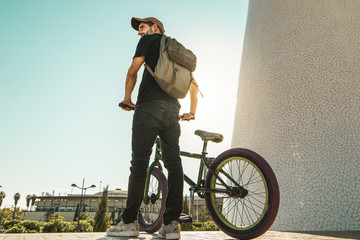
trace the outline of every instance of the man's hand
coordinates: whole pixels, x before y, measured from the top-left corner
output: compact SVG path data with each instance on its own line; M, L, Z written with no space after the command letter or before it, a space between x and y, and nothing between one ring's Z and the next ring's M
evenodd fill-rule
M131 66L129 67L126 79L125 88L125 95L124 99L121 103L128 105L131 107L135 107L131 100L131 95L136 83L137 79L137 74L140 68L144 62L145 61L145 57L134 57ZM132 110L128 107L122 107L122 109L126 111L129 111Z
M195 120L195 116L193 114L189 113L184 113L181 118L182 121L186 121Z
M122 103L127 105L131 107L134 107L135 109L135 106L132 102L131 100L125 100L120 103ZM126 111L130 111L133 110L128 107L120 107L124 110Z

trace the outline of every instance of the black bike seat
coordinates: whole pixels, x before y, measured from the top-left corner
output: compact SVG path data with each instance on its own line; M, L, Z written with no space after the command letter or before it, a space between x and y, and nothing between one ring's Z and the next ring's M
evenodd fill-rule
M223 135L221 134L208 132L200 130L197 130L193 133L196 135L200 136L203 141L211 141L217 143L219 143L223 141Z

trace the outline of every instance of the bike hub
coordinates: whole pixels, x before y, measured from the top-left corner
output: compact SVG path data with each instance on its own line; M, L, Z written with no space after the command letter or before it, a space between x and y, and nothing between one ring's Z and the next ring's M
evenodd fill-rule
M229 196L232 198L245 198L248 194L248 190L247 190L244 188L240 186L241 187L232 187L230 191Z
M153 193L150 197L151 198L149 198L151 203L154 204L155 204L158 199L157 195Z

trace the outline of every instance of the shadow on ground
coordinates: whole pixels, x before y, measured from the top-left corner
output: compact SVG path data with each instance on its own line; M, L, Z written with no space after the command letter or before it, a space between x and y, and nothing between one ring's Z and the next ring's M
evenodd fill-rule
M140 236L143 234L139 233L141 234L137 237L118 237L104 236L100 238L96 239L97 240L150 240L148 239L152 240L159 239L157 236L157 234L154 234L150 237L152 238L149 238L149 234L147 233L146 232L147 237L145 236Z
M322 231L316 231L312 232L294 232L292 233L306 234L315 235L319 236L330 237L346 239L358 239L360 240L360 231Z

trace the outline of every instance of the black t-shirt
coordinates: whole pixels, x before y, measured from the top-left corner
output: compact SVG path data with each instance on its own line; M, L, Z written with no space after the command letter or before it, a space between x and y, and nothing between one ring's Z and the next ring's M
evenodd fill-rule
M171 97L161 89L155 80L151 75L145 68L140 86L138 95L137 104L139 104L153 100L163 100L173 102L180 105L177 99ZM152 34L150 35L145 35L140 38L134 57L138 57L143 56L145 57L145 62L154 72L159 57L161 34Z

